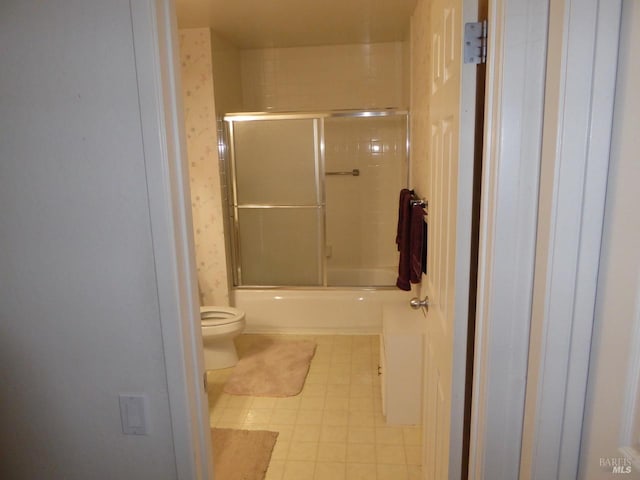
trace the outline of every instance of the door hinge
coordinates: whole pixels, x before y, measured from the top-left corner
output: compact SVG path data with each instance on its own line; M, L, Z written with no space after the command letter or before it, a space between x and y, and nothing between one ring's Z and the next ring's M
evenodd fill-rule
M487 20L480 22L470 22L465 24L464 41L464 63L470 63L475 64L486 63L487 43Z

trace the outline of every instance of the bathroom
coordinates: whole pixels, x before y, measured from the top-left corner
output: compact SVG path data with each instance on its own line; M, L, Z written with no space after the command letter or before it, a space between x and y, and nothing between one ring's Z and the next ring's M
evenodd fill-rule
M194 202L213 205L214 214L195 212L202 304L226 306L237 301L233 284L236 268L228 260L233 238L224 231L223 185L217 168L215 126L203 150L188 166L180 88L178 35L174 0L138 2L61 2L47 9L43 1L3 1L3 64L12 66L0 78L3 91L1 132L2 266L3 384L6 390L3 477L211 478L209 430L202 372L198 290L187 168L201 169L193 178ZM447 398L466 358L452 355L453 365L440 376L424 374L425 383L433 379L446 410L429 397L424 412L446 421L430 423L424 415L423 429L436 431L424 444L423 467L431 466L429 451L445 470L468 452L470 471L480 478L508 478L561 465L577 469L585 451L581 431L598 431L581 412L599 412L584 394L591 390L589 351L602 351L589 333L598 329L597 286L607 183L612 127L606 120L614 112L621 6L592 2L577 10L571 2L522 2L494 2L490 4L485 136L483 170L477 285L462 276L471 270L454 259L457 274L444 279L477 293L473 370L471 433L462 434L461 396ZM435 200L432 188L433 118L440 112L431 93L439 76L461 80L440 67L440 54L458 49L425 49L442 31L460 39L450 27L483 18L472 12L453 16L431 15L418 0L408 36L411 161L409 185L429 200L429 215L455 219L457 244L474 240L459 228L469 222ZM372 439L415 448L414 430L379 433L364 425L371 403L338 396L345 388L332 388L323 399L336 412L356 405L361 429L345 431L343 415L326 415L328 429L307 428L307 443L332 443ZM468 341L471 336L458 329L470 299L461 294L444 303L430 286L437 264L431 263L416 297L429 296L427 347L448 347L437 328L453 326L445 340ZM303 334L329 340L338 366L345 350L375 358L375 328L370 324L358 334L311 333L313 325L324 324L312 319ZM191 141L204 131L192 120L209 116L215 125L215 96L187 111ZM389 469L361 468L359 478L416 478L407 461L416 449L404 449L406 473L392 476ZM385 288L318 286L298 289L341 295L357 292L362 298ZM465 160L449 177L468 185L474 165ZM259 24L264 18L259 7L279 1L259 2L253 8L222 0L220 6L244 6L243 18L254 10ZM209 32L200 37L206 55L184 56L185 63L209 57L211 38ZM311 412L323 402L311 396L296 407ZM322 446L323 458L344 455L344 447ZM200 94L213 66L202 75L188 96ZM278 417L281 425L304 419L311 428L314 416ZM468 144L475 139L468 122L458 136ZM316 383L332 370L332 364L310 373ZM341 4L367 8L382 2L350 0ZM229 400L224 413L233 415L245 406ZM303 18L286 12L288 25L304 26ZM361 461L378 447L353 449ZM611 290L632 292L629 282L616 282ZM311 8L328 2L287 1ZM456 437L466 437L468 450L456 447ZM455 472L425 478L465 478ZM309 300L304 300L305 315L316 312ZM433 9L458 3L433 0ZM362 180L363 176L336 177L343 182ZM457 91L468 96L476 93L465 85ZM440 234L434 223L429 223L429 236ZM247 331L258 330L250 313ZM341 45L363 45L347 37ZM339 14L331 19L334 27L343 21ZM390 453L380 465L393 466ZM289 427L290 448L297 432ZM620 419L622 409L607 409ZM211 27L182 24L183 29Z
M286 46L266 48L264 39L242 37L243 32L225 32L227 39L211 27L202 27L202 13L185 2L178 2L183 94L200 299L202 305L241 305L247 312L247 331L330 333L379 333L383 303L403 300L407 295L394 288L397 268L395 237L398 191L407 186L423 193L426 188L421 161L425 153L425 136L406 133L420 131L426 115L426 92L420 89L410 93L411 75L426 79L425 46L420 43L428 18L421 14L413 17L414 46L411 42L409 25L415 2L392 2L396 13L385 27L377 17L378 36L389 40L362 44L362 32L343 32L335 27L319 39L317 33L308 39L286 32L278 40ZM260 256L258 250L237 252L237 226L234 222L232 180L229 170L229 148L225 143L223 115L236 112L324 112L343 111L391 111L399 115L376 118L329 118L324 121L325 169L346 172L358 167L359 176L327 176L323 178L326 212L317 225L318 235L326 237L323 245L311 245L312 255L328 258L326 264L318 267L329 278L286 280L296 268L280 265L284 278L260 278L238 282L239 258L247 278L247 258ZM317 259L300 256L288 260L293 264L312 263ZM349 146L339 134L355 127ZM358 158L334 158L342 152L358 151ZM296 220L290 220L291 235L300 235ZM245 239L253 233L245 221ZM422 60L411 68L411 55ZM257 286L279 286L278 291ZM368 158L361 158L366 147L369 151ZM271 238L271 246L282 239ZM334 311L320 312L335 305ZM270 181L279 182L276 173ZM380 126L386 131L383 139Z
M306 36L287 31L267 41L229 28L221 33L203 12L185 2L178 2L181 72L200 303L204 306L235 307L245 313L245 334L288 334L293 338L314 337L321 352L331 347L344 354L352 349L368 351L366 359L374 371L380 362L378 337L383 331L383 312L406 306L415 292L401 291L395 286L398 254L395 242L399 190L408 187L424 193L427 188L422 161L426 150L426 135L415 134L423 129L427 114L426 89L412 88L427 77L425 33L428 22L424 1L387 2L387 10L380 6L372 22L377 28L365 33L366 19L352 20L351 31L342 31L335 26ZM247 259L260 254L249 251L252 241L245 242L239 255L240 239L252 233L263 238L268 227L251 232L251 225L241 225L241 210L235 190L241 181L231 150L240 150L230 139L229 131L248 119L246 115L228 115L249 112L293 112L293 116L281 119L287 136L286 123L310 117L321 139L321 172L313 180L326 209L302 230L316 228L311 237L325 239L302 251L311 253L312 259L293 255L288 268L281 268L276 279L251 271ZM376 427L383 442L398 441L402 451L385 463L365 455L353 464L374 479L366 468L376 464L378 478L417 478L421 458L419 425L387 427L379 413L347 432L356 436ZM297 266L318 263L310 278L287 280ZM301 241L299 223L290 221L290 238ZM373 396L379 396L380 380L372 377ZM262 243L275 246L284 239L277 236ZM263 188L269 180L268 169L260 173ZM276 448L272 462L285 459ZM380 400L374 400L370 407L381 411ZM355 455L348 449L338 463ZM262 207L257 214L274 211ZM279 120L271 116L269 124ZM252 123L260 124L259 115ZM269 222L262 218L254 223Z

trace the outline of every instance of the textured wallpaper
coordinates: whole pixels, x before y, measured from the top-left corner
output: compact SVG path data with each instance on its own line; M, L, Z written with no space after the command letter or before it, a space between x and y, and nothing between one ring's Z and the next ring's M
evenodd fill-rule
M191 192L193 221L200 300L202 305L229 305L229 289L227 273L219 168L212 70L210 30L206 28L180 30L180 55L184 110Z

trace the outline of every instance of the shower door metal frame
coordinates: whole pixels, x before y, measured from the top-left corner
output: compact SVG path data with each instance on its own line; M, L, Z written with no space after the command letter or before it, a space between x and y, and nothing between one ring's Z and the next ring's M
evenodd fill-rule
M264 112L230 113L225 115L224 119L227 147L229 154L228 173L227 178L231 178L231 190L230 201L227 207L230 211L232 219L232 246L233 278L234 288L252 289L271 288L303 289L323 287L330 288L327 279L326 233L325 142L324 122L325 118L367 118L399 116L406 116L406 152L405 156L406 180L406 185L409 185L409 141L410 135L409 128L410 124L408 111L397 109L386 109L382 110L344 110L313 112ZM316 188L316 205L289 205L255 204L238 205L234 127L235 122L278 120L299 120L309 119L314 120L314 137ZM243 285L242 278L239 219L239 212L241 208L266 209L286 208L291 209L320 209L320 215L318 233L318 243L319 285ZM395 287L357 287L362 289L396 288Z

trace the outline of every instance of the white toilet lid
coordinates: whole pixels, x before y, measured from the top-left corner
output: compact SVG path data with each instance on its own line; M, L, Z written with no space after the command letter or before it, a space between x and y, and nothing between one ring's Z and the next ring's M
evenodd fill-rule
M232 307L200 307L201 322L202 326L217 326L235 323L242 320L244 316L243 312Z

